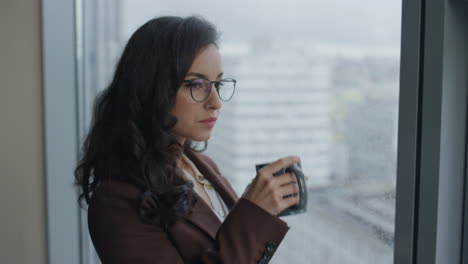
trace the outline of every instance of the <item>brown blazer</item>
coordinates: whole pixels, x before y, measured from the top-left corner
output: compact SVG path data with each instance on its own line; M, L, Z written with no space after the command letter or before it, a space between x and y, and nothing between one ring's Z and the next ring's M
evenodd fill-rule
M225 177L221 175L216 165L209 157L204 154L186 150L186 154L200 171L212 184L223 199L230 211L222 224L203 199L199 199L194 205L191 214L178 220L166 234L159 226L147 224L140 220L137 210L137 203L142 191L131 184L116 181L109 183L103 184L95 190L88 209L88 222L91 238L98 254L103 264L165 264L194 263L212 264L219 263L245 264L256 263L268 263L288 231L289 227L284 221L244 198L239 198Z

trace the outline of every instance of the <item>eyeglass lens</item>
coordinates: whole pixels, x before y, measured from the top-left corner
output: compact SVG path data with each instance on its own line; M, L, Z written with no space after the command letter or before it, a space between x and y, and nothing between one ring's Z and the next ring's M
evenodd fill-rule
M211 83L207 80L203 79L196 79L192 80L190 88L191 88L191 93L194 100L199 101L204 101L209 97ZM229 80L222 80L213 84L218 87L219 96L221 100L225 101L230 100L233 95L235 88L235 81Z

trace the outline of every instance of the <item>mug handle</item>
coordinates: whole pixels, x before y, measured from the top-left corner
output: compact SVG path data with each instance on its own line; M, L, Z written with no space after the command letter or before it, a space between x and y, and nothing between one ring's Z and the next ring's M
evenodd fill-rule
M286 169L286 172L293 172L295 175L297 180L299 191L300 199L299 204L298 204L289 208L294 209L295 213L299 213L307 211L306 210L307 202L308 198L308 194L305 181L305 177L301 169L300 163L297 163L292 165ZM286 214L280 214L280 216L283 215L288 215L289 210L286 211L288 212L283 212Z

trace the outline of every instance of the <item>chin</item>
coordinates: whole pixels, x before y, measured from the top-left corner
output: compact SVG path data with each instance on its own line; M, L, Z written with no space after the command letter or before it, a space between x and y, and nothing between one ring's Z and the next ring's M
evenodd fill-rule
M205 141L209 140L210 136L211 138L211 133L206 133L208 134L203 134L195 135L192 137L189 138L193 141Z

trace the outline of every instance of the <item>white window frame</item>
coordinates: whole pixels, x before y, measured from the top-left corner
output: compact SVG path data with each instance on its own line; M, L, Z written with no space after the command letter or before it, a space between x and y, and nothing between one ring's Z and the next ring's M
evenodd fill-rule
M76 264L83 263L81 257L81 222L80 211L77 201L77 190L74 186L73 172L75 168L78 156L77 87L75 33L75 8L73 0L42 0L41 5L43 88L45 160L47 225L47 245L48 263L53 264L63 263Z

